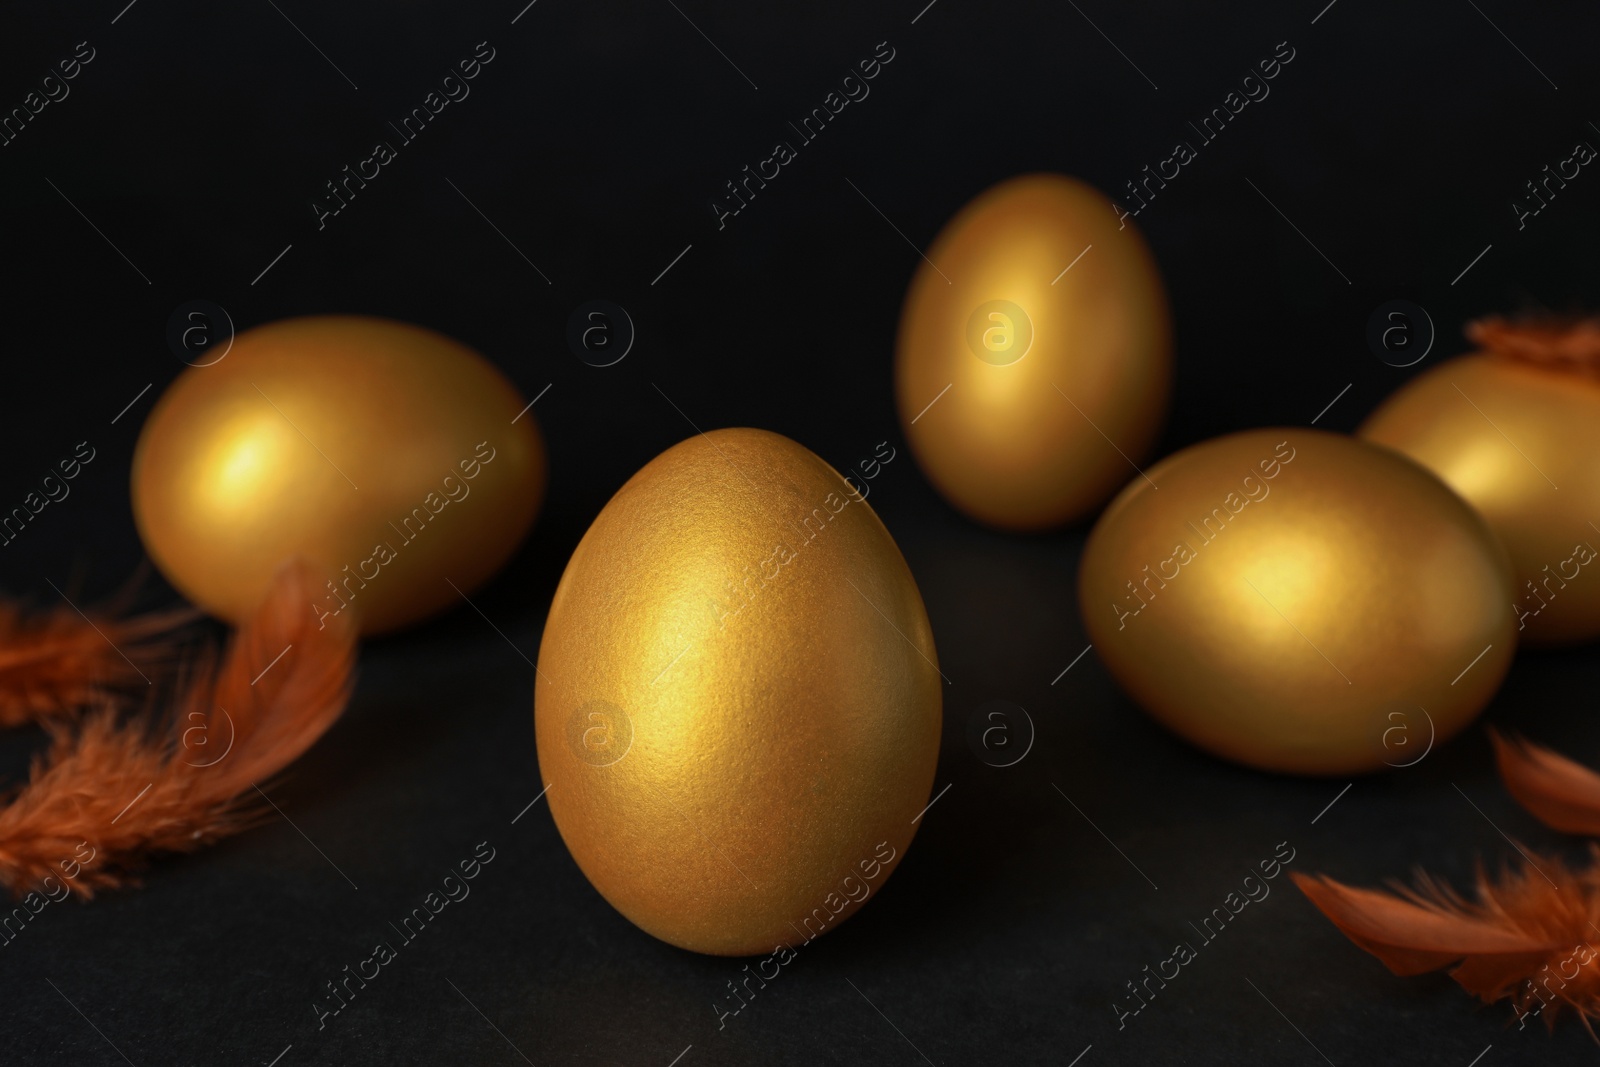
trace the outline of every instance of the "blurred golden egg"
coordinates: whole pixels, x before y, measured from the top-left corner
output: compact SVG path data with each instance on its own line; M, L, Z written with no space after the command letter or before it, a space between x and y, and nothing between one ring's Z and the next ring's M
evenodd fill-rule
M315 610L320 617L352 610L366 634L396 629L458 602L509 559L535 518L546 482L546 454L532 415L509 380L474 351L439 333L401 322L358 316L316 316L272 322L239 334L220 361L184 371L159 399L140 434L132 466L132 500L136 524L151 558L179 591L212 614L237 623L256 606L280 560L300 554L332 576Z
M654 458L615 494L580 541L556 590L542 639L535 704L539 763L552 815L575 860L596 889L629 920L659 939L693 951L729 956L791 950L841 922L878 891L907 848L930 792L940 742L942 692L931 629L915 582L892 538L863 498L818 456L783 436L755 429L726 429L690 438Z
M1138 231L1103 194L1079 180L1043 173L1015 178L989 189L962 209L941 231L912 280L901 317L896 354L896 395L901 424L922 469L947 501L978 521L1007 530L1034 530L1058 526L1089 513L1129 479L1159 433L1170 395L1171 331L1166 295L1155 261Z
M1204 442L1167 457L1129 485L1100 517L1085 546L1079 577L1080 605L1095 651L1122 687L1157 719L1204 750L1265 770L1307 774L1340 774L1411 765L1470 722L1495 693L1516 648L1509 563L1485 521L1431 473L1394 452L1339 435L1299 427L1246 431Z
M1358 431L1363 438L1397 449L1433 471L1483 514L1510 554L1515 580L1512 598L1522 640L1537 644L1572 643L1600 638L1600 563L1595 563L1600 536L1600 381L1570 371L1478 353L1445 362L1414 378L1379 406Z

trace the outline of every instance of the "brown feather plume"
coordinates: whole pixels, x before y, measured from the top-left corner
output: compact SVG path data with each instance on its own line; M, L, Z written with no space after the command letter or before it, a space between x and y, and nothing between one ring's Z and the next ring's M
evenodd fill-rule
M1600 1016L1600 852L1594 850L1589 867L1573 870L1554 857L1529 858L1492 881L1479 870L1476 901L1467 901L1450 888L1421 873L1416 888L1395 885L1391 892L1350 887L1325 876L1290 875L1305 895L1347 937L1399 975L1413 975L1447 968L1458 985L1487 1004L1509 997L1520 1019L1542 1013L1550 1027L1563 1009L1573 1009L1588 1028L1590 1019Z
M1491 730L1497 765L1506 788L1519 803L1543 823L1563 833L1600 837L1600 774L1547 748L1519 738L1508 739Z
M1469 341L1498 356L1589 375L1600 375L1600 317L1583 317L1532 316L1514 320L1489 317L1469 323L1464 331Z
M171 632L196 616L190 608L126 618L105 611L82 614L67 604L31 615L12 603L0 602L0 727L12 727L64 716L120 698L135 687L142 689L151 684L147 673L174 657L176 644Z
M318 580L307 564L297 561L280 570L263 604L236 634L221 664L202 663L166 718L119 721L108 707L92 712L79 721L46 723L54 743L33 765L29 780L0 814L0 883L19 895L53 876L83 897L123 883L154 854L192 851L250 825L262 815L262 797L254 788L300 756L341 715L351 691L356 635L347 618L326 617L320 627L310 604Z

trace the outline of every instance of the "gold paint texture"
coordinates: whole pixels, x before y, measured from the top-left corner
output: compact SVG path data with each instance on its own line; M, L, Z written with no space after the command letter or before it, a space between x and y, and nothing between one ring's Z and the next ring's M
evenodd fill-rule
M599 892L635 925L676 946L717 955L757 954L801 942L850 916L865 898L851 899L875 855L903 855L931 789L940 740L942 683L929 622L913 577L890 535L865 501L823 460L786 437L756 429L726 429L690 438L658 456L632 477L602 510L573 553L553 599L540 650L535 706L539 763L552 815L576 862Z
M1431 473L1395 452L1340 435L1298 427L1242 432L1210 440L1173 454L1130 483L1102 515L1087 541L1080 569L1080 606L1096 653L1125 690L1157 719L1204 750L1260 769L1313 775L1345 774L1407 764L1467 725L1492 697L1511 661L1516 642L1508 559L1484 520Z
M1515 578L1513 597L1523 642L1547 645L1571 644L1600 638L1600 528L1600 382L1581 374L1475 353L1447 361L1414 378L1380 405L1358 431L1363 438L1398 450L1434 472L1483 514L1510 554Z
M941 231L911 282L900 322L895 365L897 403L903 428L923 472L950 503L979 522L1007 530L1035 530L1061 525L1088 514L1128 480L1159 434L1170 396L1172 339L1167 299L1154 258L1137 230L1100 191L1074 178L1041 174L1016 178L992 187L962 209ZM1024 354L1006 350L1009 330L1031 341ZM979 353L984 329L995 328L999 351ZM1022 314L998 308L1004 319L990 319L986 312L996 302L1007 302Z
M403 627L461 600L450 581L468 594L507 561L533 522L546 484L546 453L531 412L512 422L525 403L509 380L473 350L441 334L406 323L356 316L317 316L278 321L241 333L219 363L187 369L158 400L140 435L132 464L131 491L136 524L151 558L179 591L210 613L237 623L258 603L280 561L300 553L335 578L318 611L354 610L366 634Z

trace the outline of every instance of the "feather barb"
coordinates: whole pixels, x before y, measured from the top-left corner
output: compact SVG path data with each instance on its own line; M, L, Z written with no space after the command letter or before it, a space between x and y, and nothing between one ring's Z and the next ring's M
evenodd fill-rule
M1520 1020L1541 1013L1550 1027L1562 1010L1573 1010L1585 1023L1600 1016L1600 866L1599 850L1588 867L1576 870L1551 857L1528 858L1491 881L1480 868L1476 880L1477 900L1468 901L1443 884L1422 873L1415 888L1396 885L1387 891L1350 887L1327 877L1291 872L1292 879L1314 906L1356 945L1375 956L1397 975L1413 975L1448 968L1452 979L1486 1004L1510 998Z
M29 779L0 814L0 883L19 895L54 877L83 897L122 884L155 854L191 851L250 826L262 815L262 803L254 787L282 770L315 742L342 713L351 691L356 635L348 619L328 618L319 626L310 605L318 580L309 565L299 560L284 565L259 610L239 629L221 663L203 662L166 718L120 720L105 706L76 721L46 722L53 742L32 766Z

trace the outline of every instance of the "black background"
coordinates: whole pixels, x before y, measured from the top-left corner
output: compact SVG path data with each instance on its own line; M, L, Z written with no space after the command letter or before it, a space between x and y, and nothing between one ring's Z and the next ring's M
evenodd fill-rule
M1519 232L1511 205L1526 180L1599 136L1592 4L1458 0L1208 4L788 3L305 4L114 1L0 15L0 108L9 109L85 39L97 56L0 156L5 388L0 397L0 505L9 509L84 438L99 457L0 557L6 592L48 605L54 583L91 602L123 584L143 560L125 493L131 448L152 400L183 367L163 342L168 314L194 297L221 303L241 328L293 314L354 311L422 322L484 351L531 396L552 457L549 502L518 559L475 599L520 652L468 608L363 648L361 683L348 714L273 792L283 818L196 856L159 863L141 888L50 906L0 953L5 1063L435 1063L545 1064L924 1063L1098 1063L1497 1064L1593 1061L1598 1051L1577 1024L1517 1031L1506 1006L1479 1007L1442 975L1401 980L1345 940L1283 878L1120 1032L1110 1004L1284 840L1297 851L1291 867L1369 885L1420 863L1457 881L1512 854L1505 837L1573 852L1508 801L1478 728L1409 769L1347 782L1277 778L1218 763L1166 734L1121 696L1091 654L1060 675L1087 643L1074 604L1081 529L1024 538L977 529L936 498L905 449L892 403L890 357L900 301L919 254L952 212L992 182L1033 169L1072 172L1115 194L1285 40L1295 60L1139 217L1169 284L1178 337L1177 401L1158 453L1241 427L1308 424L1348 385L1317 425L1346 431L1412 372L1385 366L1362 339L1369 312L1396 297L1425 306L1440 336L1423 368L1462 348L1460 323L1480 313L1594 307L1600 176L1586 171ZM691 433L697 426L759 425L794 437L843 470L887 440L900 449L871 496L918 577L948 677L938 800L882 898L801 956L719 1033L713 1007L744 962L697 956L653 941L604 904L571 861L542 803L511 824L537 794L530 659L566 555L609 495L648 458ZM1590 761L1600 756L1592 650L1521 654L1486 719ZM311 1003L481 840L497 854L461 901L320 1032ZM320 232L310 201L485 39L497 52L471 89ZM709 202L884 40L895 60L748 208L719 231ZM568 313L593 297L623 304L639 337L620 365L587 367L564 344ZM997 697L1021 703L1038 729L1028 758L1005 770L983 764L965 742L970 714ZM0 742L0 770L20 775L41 735L20 730ZM143 587L151 604L175 598L155 576Z

